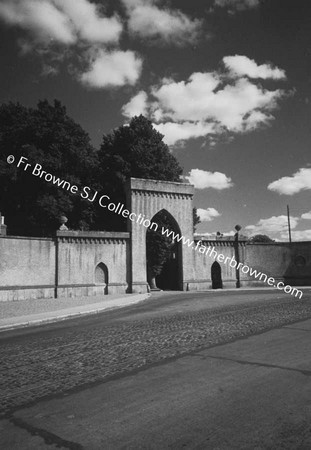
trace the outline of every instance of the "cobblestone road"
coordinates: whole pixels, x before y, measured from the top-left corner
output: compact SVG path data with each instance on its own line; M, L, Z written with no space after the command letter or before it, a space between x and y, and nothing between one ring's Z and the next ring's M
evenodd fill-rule
M1 414L7 413L41 398L70 391L89 384L106 380L113 376L131 371L162 360L219 344L228 342L286 324L311 317L311 299L295 300L290 298L268 302L255 302L248 304L191 312L184 312L176 314L139 320L119 320L109 324L96 322L93 327L88 326L64 329L57 333L44 333L28 335L11 340L1 340L0 345L1 367L0 372Z

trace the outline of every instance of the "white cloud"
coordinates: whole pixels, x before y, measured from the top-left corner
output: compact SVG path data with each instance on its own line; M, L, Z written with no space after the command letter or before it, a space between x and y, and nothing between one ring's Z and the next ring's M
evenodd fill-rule
M237 10L243 10L257 7L260 3L260 0L215 0L214 3L215 6L227 8L232 11Z
M122 20L116 15L107 16L101 4L86 0L3 0L0 4L0 19L8 25L18 27L25 31L26 35L18 41L24 55L33 51L41 58L42 67L41 75L46 76L58 73L59 69L56 54L60 56L63 62L68 64L69 73L76 75L79 70L75 64L89 67L77 78L86 86L98 88L105 88L109 86L122 86L126 84L134 85L140 75L142 62L132 51L121 51L117 47L123 28Z
M89 43L114 43L118 42L123 27L120 20L115 16L109 18L103 17L98 6L87 0L4 0L0 5L0 18L6 23L10 25L17 26L31 33L34 39L45 44L56 42L63 44L70 45L74 44L82 40Z
M84 40L91 43L117 43L123 28L121 21L117 16L107 17L103 17L99 6L87 0L51 0L72 22L79 37Z
M229 71L195 72L186 80L176 81L170 78L162 79L158 86L151 86L145 111L149 111L149 118L155 122L155 127L164 134L166 143L173 145L180 141L201 137L210 137L215 143L215 137L225 134L251 132L259 127L269 125L274 118L272 111L278 107L279 101L289 94L280 89L270 90L243 75L233 74ZM258 66L254 63L256 67L262 71L261 67L271 67L267 65ZM271 72L269 77L276 76L276 72Z
M307 230L291 231L291 236L293 241L310 241L311 239L311 229ZM283 240L288 240L288 233L283 233L282 232L281 237Z
M161 3L157 0L123 0L123 3L126 8L128 16L128 30L133 36L137 36L144 39L159 40L166 43L177 45L181 45L188 44L197 40L201 27L201 21L197 19L192 19L185 14L178 10L165 7L157 6Z
M189 176L184 177L198 189L215 188L213 189L221 190L229 188L233 186L231 179L224 174L219 172L212 172L206 171L199 169L192 169L189 174Z
M301 215L301 218L307 220L311 220L311 211L306 213L305 213Z
M46 0L29 0L25 1L21 0L4 0L0 5L0 18L6 23L10 25L14 25L29 31L38 41L47 41L51 39L63 44L73 44L76 40L74 30L69 18L50 1Z
M268 187L269 190L274 191L280 194L288 195L292 195L300 192L306 190L311 190L311 168L301 168L295 173L291 176L283 177L269 184Z
M246 75L247 77L255 79L259 78L264 79L273 79L277 80L286 78L285 71L276 67L274 67L270 64L265 64L259 65L254 61L245 56L241 55L237 55L233 56L228 56L223 58L224 65L232 74L238 76L242 76Z
M253 235L258 234L274 234L281 233L286 234L288 227L288 219L286 215L281 215L279 216L273 216L269 218L265 219L260 219L256 225L249 225L244 228ZM299 219L296 217L290 216L291 227L293 230L297 226Z
M194 73L185 81L176 82L172 80L164 80L161 86L152 90L152 94L157 100L153 107L161 112L162 118L170 118L176 121L201 121L217 123L231 131L244 131L261 123L271 120L270 112L276 105L277 100L283 96L283 90L268 91L244 78L238 79L232 83L224 85L218 73ZM262 113L256 116L258 112Z
M202 223L203 222L209 222L218 217L221 215L215 208L209 208L205 209L199 208L197 209L197 213Z
M199 233L194 233L194 236L197 237L204 237L208 239L212 239L215 240L215 233L211 233L205 232L206 233L201 233L197 232Z
M130 118L136 116L142 115L146 115L147 111L147 94L143 91L141 91L136 95L126 104L122 107L122 112L125 117Z
M134 52L130 51L117 51L107 52L103 50L99 50L92 58L89 69L79 76L81 83L88 87L93 88L118 87L122 86L126 84L132 85L136 82L140 75L142 67L142 60L136 56Z
M216 127L212 124L201 122L184 122L182 123L168 122L165 123L153 124L154 128L162 134L164 135L163 141L169 146L174 145L179 142L194 138L202 137L214 132Z

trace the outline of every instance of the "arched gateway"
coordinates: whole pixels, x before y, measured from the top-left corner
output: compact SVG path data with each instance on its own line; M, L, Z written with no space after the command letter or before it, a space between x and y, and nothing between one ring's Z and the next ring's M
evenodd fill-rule
M151 224L156 223L156 216L160 211L165 210L172 218L176 224L175 230L185 238L193 239L193 219L192 202L194 191L194 186L184 183L169 182L131 178L128 182L126 191L127 197L127 208L138 217L141 214L142 220L128 221L128 230L131 234L131 246L130 259L132 292L147 292L149 288L147 278L146 245L146 235L148 227L144 226L142 221L143 219L147 225L150 220ZM194 279L193 266L193 250L186 245L180 245L176 254L178 261L178 266L176 275L178 279L177 286L180 290L186 290L188 283ZM173 262L167 270L174 270Z

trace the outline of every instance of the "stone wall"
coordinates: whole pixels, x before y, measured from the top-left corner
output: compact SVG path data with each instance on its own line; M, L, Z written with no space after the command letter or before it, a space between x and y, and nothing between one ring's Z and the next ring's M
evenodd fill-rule
M202 236L193 237L192 203L194 188L188 184L130 178L127 187L127 218L131 214L132 220L128 219L128 233L105 232L58 231L55 238L31 238L0 235L0 300L17 300L27 298L38 298L76 296L88 296L132 292L148 292L146 257L146 233L148 228L135 220L139 215L151 223L155 215L161 211L165 211L176 225L176 231L186 239L200 241L206 247L214 247L214 257L209 256L180 243L178 251L179 273L178 286L179 290L205 290L215 287L215 273L221 280L216 286L226 288L236 288L237 273L234 267L222 261L215 263L215 258L220 254L229 260L238 257L242 263L267 275L291 285L311 285L311 242L259 244L250 244L240 239L238 246L234 241L214 240L207 240ZM263 281L259 281L240 270L241 286L269 286Z
M55 240L44 238L14 237L0 235L0 300L16 300L30 298L45 298L54 296L55 282L55 266L56 262L55 257Z
M48 298L70 296L86 296L125 293L130 291L129 279L130 275L129 250L129 233L89 232L61 231L54 239L21 237L0 236L0 301L29 299L30 298Z
M245 260L245 264L266 274L289 285L296 286L311 285L311 242L294 242L290 243L256 244L246 246ZM253 277L243 276L244 284L251 285L255 285L256 281Z
M248 244L244 240L238 244L239 258L240 262L255 270L275 279L276 282L281 281L292 286L311 286L311 242L299 242L285 243L281 242L262 244ZM211 268L215 260L214 257L207 256L196 250L194 253L194 263L195 279L189 283L188 290L203 290L212 288ZM221 254L231 259L233 257L237 261L237 250L234 241L208 241L201 237L202 245L213 248L214 247L217 254ZM230 266L228 263L220 262L222 282L224 288L231 288L236 287L237 276L235 268ZM254 286L269 287L265 281L265 277L260 281L259 279L244 273L240 269L240 277L241 287L246 286ZM194 239L196 243L200 238L199 236Z
M58 257L57 280L58 296L97 295L123 293L129 292L130 288L129 283L129 233L101 232L82 232L66 231L57 233L58 249L57 247ZM96 267L104 265L107 269L108 281L103 271L103 279L96 280Z

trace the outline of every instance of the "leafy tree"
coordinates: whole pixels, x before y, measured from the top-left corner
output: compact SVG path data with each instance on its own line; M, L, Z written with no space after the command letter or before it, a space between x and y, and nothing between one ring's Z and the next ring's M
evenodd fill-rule
M249 243L270 243L275 242L275 241L266 235L260 234L258 234L253 236L249 239Z
M147 257L147 261L148 279L151 288L156 288L156 277L161 273L162 269L172 250L174 246L174 243L172 239L166 236L163 236L160 230L164 229L173 230L174 232L174 226L172 225L170 217L163 211L160 211L153 219L158 225L158 229L157 231L150 229L147 230L146 237Z
M110 133L104 136L99 153L100 169L100 176L103 181L103 189L110 197L114 203L120 202L125 203L125 198L124 186L126 179L131 177L178 182L182 173L182 169L177 160L170 152L168 147L163 141L163 135L154 129L151 122L141 115L133 118L128 125L121 126ZM104 209L99 212L99 220L98 225L105 223L106 229L115 230L120 230L125 229L125 221L121 221L119 216L117 216Z
M0 206L2 214L6 216L6 221L10 234L35 235L51 235L59 225L58 218L63 214L69 217L70 228L90 228L94 222L94 208L90 203L85 201L77 194L75 195L37 176L32 175L32 171L36 163L40 164L45 171L79 187L96 181L97 153L92 147L87 133L67 115L65 107L60 102L55 100L53 106L47 100L38 102L37 108L27 108L19 104L9 103L0 106L0 175L1 179ZM24 165L17 167L20 156L26 157L31 165L25 172ZM16 163L9 165L6 161L7 155L13 155Z

